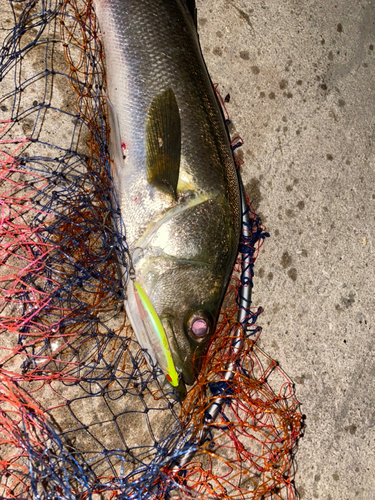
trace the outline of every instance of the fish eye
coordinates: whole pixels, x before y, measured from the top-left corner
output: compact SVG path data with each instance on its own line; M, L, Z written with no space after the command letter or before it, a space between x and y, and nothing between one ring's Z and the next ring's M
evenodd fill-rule
M211 333L213 323L211 314L209 312L200 310L195 312L191 314L186 324L186 329L188 334L194 341L199 343L203 342L208 338Z

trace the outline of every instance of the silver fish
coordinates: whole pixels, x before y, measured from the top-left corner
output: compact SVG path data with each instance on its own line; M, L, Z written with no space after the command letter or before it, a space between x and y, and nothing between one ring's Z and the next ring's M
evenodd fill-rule
M138 340L182 398L187 384L192 384L199 367L199 361L214 329L220 306L238 248L241 220L239 185L224 121L201 54L194 18L194 6L192 0L94 0L94 6L104 41L110 126L110 156L114 159L113 179L135 276L126 283L126 310Z

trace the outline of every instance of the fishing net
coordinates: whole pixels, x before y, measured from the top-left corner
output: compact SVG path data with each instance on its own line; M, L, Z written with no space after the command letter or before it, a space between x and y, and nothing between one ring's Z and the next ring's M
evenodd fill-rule
M0 101L0 333L0 499L177 499L200 498L294 499L293 454L301 428L301 417L289 378L256 344L261 329L255 324L262 308L251 307L247 292L252 288L253 264L266 234L260 220L249 205L246 209L240 251L222 308L218 326L202 363L202 367L182 406L159 387L159 370L145 351L140 348L124 315L123 288L129 264L126 241L113 225L114 218L121 227L120 213L113 195L107 144L109 131L106 102L106 81L100 32L90 3L81 0L19 1L2 2L2 47L0 53L1 96ZM235 137L233 150L242 143Z

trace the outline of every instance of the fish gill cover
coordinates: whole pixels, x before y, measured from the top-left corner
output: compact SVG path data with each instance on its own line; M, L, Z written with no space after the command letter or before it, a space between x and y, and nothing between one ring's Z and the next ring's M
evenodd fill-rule
M293 452L302 427L299 406L293 395L292 384L279 367L256 346L261 329L255 325L262 308L253 308L242 299L245 289L252 286L252 266L266 234L256 214L248 207L238 258L221 311L220 320L196 380L182 405L163 393L158 382L159 369L151 364L147 352L141 350L124 315L122 283L128 277L119 275L119 261L125 272L129 267L126 240L113 228L112 219L120 215L111 198L111 162L108 157L108 125L104 61L99 31L91 4L83 1L16 1L2 2L2 47L0 51L1 96L0 101L0 333L0 499L86 499L201 498L294 499ZM238 324L238 308L245 307L244 322ZM225 374L230 365L231 377Z

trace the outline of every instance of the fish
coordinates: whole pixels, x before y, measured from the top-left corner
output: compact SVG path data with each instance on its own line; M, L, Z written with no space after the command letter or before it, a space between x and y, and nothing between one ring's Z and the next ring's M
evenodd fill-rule
M107 84L107 99L110 131L109 152L112 162L112 177L115 195L122 221L115 223L127 241L131 270L130 277L125 284L125 310L140 345L150 356L150 363L160 368L164 386L171 387L181 401L186 395L186 386L193 384L199 371L199 364L216 326L220 308L237 253L241 228L241 203L238 177L222 112L201 52L197 31L195 2L191 0L94 0L94 8L99 25L104 49Z

